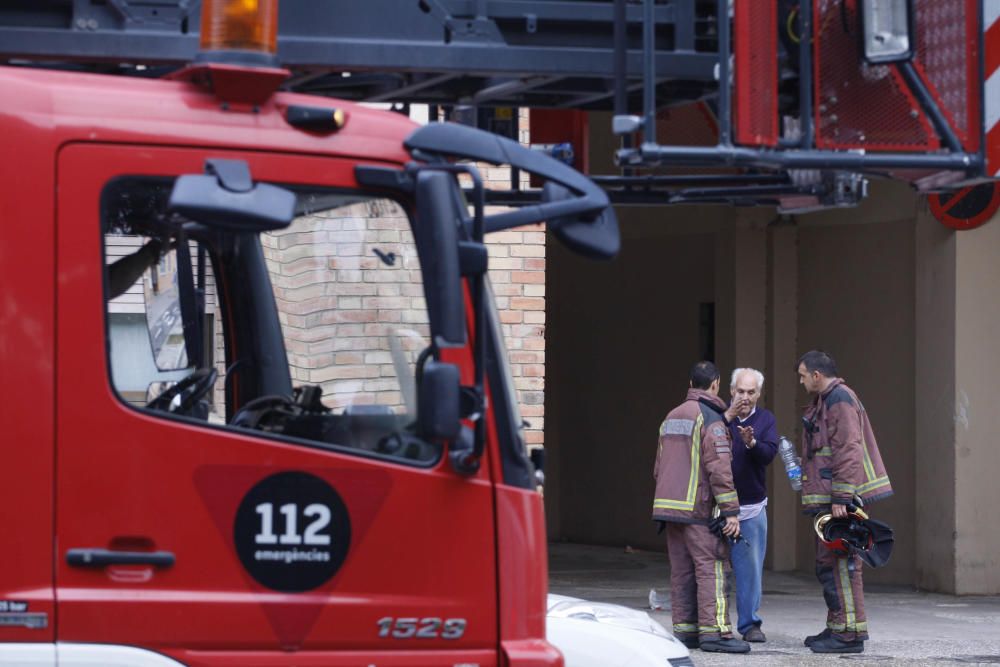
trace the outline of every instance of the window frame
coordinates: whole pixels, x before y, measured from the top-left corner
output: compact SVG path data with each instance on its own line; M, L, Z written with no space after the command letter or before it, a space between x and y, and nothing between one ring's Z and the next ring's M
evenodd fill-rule
M262 430L237 427L229 424L231 403L228 378L235 362L230 358L235 330L239 325L234 319L227 288L226 269L221 270L218 249L194 239L204 246L213 272L219 313L218 326L222 327L225 369L223 398L225 422L220 424L180 414L157 410L131 403L123 396L115 385L113 377L111 346L111 319L108 307L109 283L108 260L105 229L107 217L106 202L109 186L116 181L127 180L160 181L171 183L182 174L142 173L121 173L105 180L99 193L100 209L98 213L102 292L103 300L101 305L105 348L105 380L117 402L127 410L147 417L221 432L229 435L254 437L270 442L295 445L315 450L326 451L374 461L398 464L410 469L430 470L441 466L446 458L443 445L417 438L436 450L436 456L428 459L414 459L357 447ZM292 190L298 194L305 190L321 190L356 195L359 200L389 200L396 204L406 217L412 235L415 218L413 200L395 192L375 191L361 187L333 186L321 184L262 180L267 183ZM414 245L421 267L425 266L425 261L414 235ZM257 247L262 248L259 235L254 235ZM285 350L285 367L290 368ZM274 302L273 284L269 295ZM420 281L421 289L425 289L425 281Z

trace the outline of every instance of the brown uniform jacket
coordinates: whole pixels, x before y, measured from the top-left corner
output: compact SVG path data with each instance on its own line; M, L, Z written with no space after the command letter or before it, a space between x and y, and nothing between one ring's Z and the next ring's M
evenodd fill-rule
M849 504L856 493L867 503L891 496L893 492L866 411L855 393L840 379L835 379L823 394L815 397L805 412L803 423L802 464L802 501L804 512L812 513L833 504Z
M731 443L729 431L723 415L726 406L721 399L704 390L689 389L686 401L670 412L660 426L658 449L653 472L656 483L653 506L653 519L662 521L707 524L711 519L713 507L719 505L722 516L734 516L739 514L739 505L731 470Z

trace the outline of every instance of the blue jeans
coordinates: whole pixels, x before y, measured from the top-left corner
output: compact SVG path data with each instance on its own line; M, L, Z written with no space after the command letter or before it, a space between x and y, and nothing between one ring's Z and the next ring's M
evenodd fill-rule
M731 549L731 561L736 584L736 600L738 616L737 629L742 636L754 626L761 626L762 620L757 613L760 606L762 587L762 572L767 540L767 520L765 508L756 517L740 522L741 535L746 540L733 545Z

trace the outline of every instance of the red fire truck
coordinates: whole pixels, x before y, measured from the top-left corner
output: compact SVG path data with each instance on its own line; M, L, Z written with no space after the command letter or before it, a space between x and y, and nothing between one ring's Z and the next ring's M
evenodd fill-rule
M200 53L190 66L146 79L136 61L177 62L168 45L188 43L187 2L14 3L41 17L35 26L0 25L0 50L22 67L0 67L0 282L0 400L6 533L0 561L0 656L22 664L357 665L558 665L562 657L545 639L546 553L544 523L486 270L485 233L543 221L560 241L588 257L607 258L618 250L617 226L607 192L573 169L513 141L456 124L417 125L397 114L336 99L278 91L288 74L273 57L275 9L266 3L204 3ZM612 18L612 2L582 2L570 8L583 45L547 60L526 45L533 35L561 44L562 34L546 31L570 3L421 1L379 20L417 31L438 20L452 57L444 67L437 48L424 51L432 70L398 78L398 95L447 95L528 105L528 95L544 93L553 105L603 109L615 97L615 130L626 138L618 156L627 171L659 165L726 166L726 172L657 175L636 170L600 180L613 200L627 203L717 201L808 207L853 204L864 194L864 173L906 178L925 190L974 182L997 174L997 95L982 73L996 70L997 3L838 1L751 3L710 2L615 4L617 97L593 62L614 52L592 28ZM708 99L720 124L718 146L659 146L655 120L664 103ZM488 197L473 163L503 164L539 177L544 188L509 200L523 207L487 215ZM124 77L37 67L39 55L60 49L68 61L86 60L104 49L132 62ZM363 63L406 50L383 48L346 19L364 19L360 3L344 3L337 18ZM298 77L384 101L394 97L365 78L326 72ZM645 116L628 115L640 57L626 24L645 27ZM487 72L508 62L513 77L470 94L461 70ZM50 30L48 11L73 5L71 33ZM494 57L500 28L523 27L502 61ZM131 33L108 38L99 23L114 12ZM155 30L171 9L179 36ZM893 106L877 114L872 99Z
M0 359L4 423L2 481L8 505L0 582L0 640L6 660L30 664L166 664L164 656L188 665L557 665L563 658L545 639L546 555L544 521L489 283L483 233L545 220L573 249L607 257L618 250L617 226L604 191L568 166L496 135L449 123L420 127L401 115L339 101L275 91L287 74L274 61L274 9L237 13L240 3L206 3L202 57L169 80L142 80L25 68L0 68L3 134L0 265L4 284ZM544 203L486 216L478 171L463 161L508 164L547 180ZM458 184L462 173L472 182L470 202Z

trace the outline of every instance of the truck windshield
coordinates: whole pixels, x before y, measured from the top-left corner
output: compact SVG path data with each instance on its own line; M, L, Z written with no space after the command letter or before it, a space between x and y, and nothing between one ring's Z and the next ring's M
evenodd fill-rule
M164 212L173 179L118 178L105 188L103 207L107 315L111 381L121 399L166 417L196 418L226 428L244 429L365 455L384 456L423 466L438 460L441 447L416 439L412 429L417 416L415 381L420 354L430 346L429 327L419 257L406 210L397 202L356 192L289 186L297 195L297 217L287 229L261 234L223 234Z

